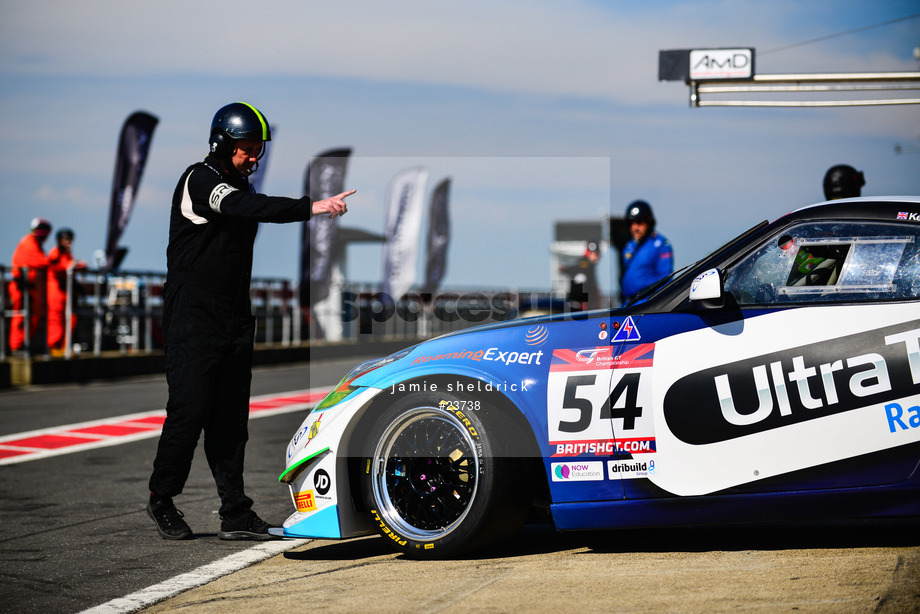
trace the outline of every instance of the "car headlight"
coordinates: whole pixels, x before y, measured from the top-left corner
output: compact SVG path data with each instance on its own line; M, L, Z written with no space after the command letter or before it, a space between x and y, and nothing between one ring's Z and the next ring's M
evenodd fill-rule
M317 411L321 412L334 406L346 399L356 391L367 387L354 385L354 381L364 375L378 368L402 358L414 350L414 346L382 358L373 359L362 363L353 368L339 383L336 387L325 396L322 401L306 414L304 424L306 424L306 417ZM315 451L315 452L299 460L294 464L289 466L279 477L280 482L290 484L294 482L297 478L312 462L316 458L329 449ZM289 446L288 459L291 459L291 449ZM303 435L304 431L299 430L297 435ZM297 444L292 440L291 447Z
M354 381L372 371L402 358L409 354L415 348L412 346L385 357L368 360L356 366L343 378L335 388L326 395L323 399L312 411L323 411L341 402L362 386L354 385Z

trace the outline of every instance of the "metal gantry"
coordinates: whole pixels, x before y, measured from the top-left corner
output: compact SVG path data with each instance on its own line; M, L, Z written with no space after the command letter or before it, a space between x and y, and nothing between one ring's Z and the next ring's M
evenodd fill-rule
M829 98L829 94L844 92L877 92L902 93L920 90L920 72L886 72L879 73L774 74L768 75L756 75L747 80L727 79L723 80L687 81L690 88L690 106L696 107L836 107L920 104L920 96L914 96L861 98L852 96L839 99ZM742 94L786 94L825 95L818 99L738 99L734 100L708 99L709 95Z

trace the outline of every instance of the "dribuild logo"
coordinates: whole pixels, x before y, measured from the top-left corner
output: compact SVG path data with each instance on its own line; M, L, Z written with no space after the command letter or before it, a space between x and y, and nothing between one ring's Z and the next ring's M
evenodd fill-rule
M604 466L602 461L594 461L592 462L582 462L552 463L551 467L552 479L555 482L578 481L600 481L604 480Z

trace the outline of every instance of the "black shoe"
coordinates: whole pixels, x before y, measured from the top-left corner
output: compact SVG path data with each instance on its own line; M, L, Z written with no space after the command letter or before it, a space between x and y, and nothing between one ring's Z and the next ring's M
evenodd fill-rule
M183 514L173 505L171 501L158 503L150 501L146 508L149 516L155 521L160 536L165 539L176 540L182 540L192 538L192 531L189 526L183 519Z
M223 540L241 540L264 541L271 540L280 538L268 533L270 525L257 516L255 513L250 510L235 518L222 518L221 527L218 537Z

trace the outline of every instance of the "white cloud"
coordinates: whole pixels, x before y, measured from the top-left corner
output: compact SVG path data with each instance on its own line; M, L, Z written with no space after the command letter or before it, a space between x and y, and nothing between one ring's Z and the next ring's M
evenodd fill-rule
M36 189L33 196L37 202L51 204L57 206L69 206L92 207L102 209L107 208L107 203L100 203L98 195L90 193L82 187L74 186L59 188L47 184L43 184Z

